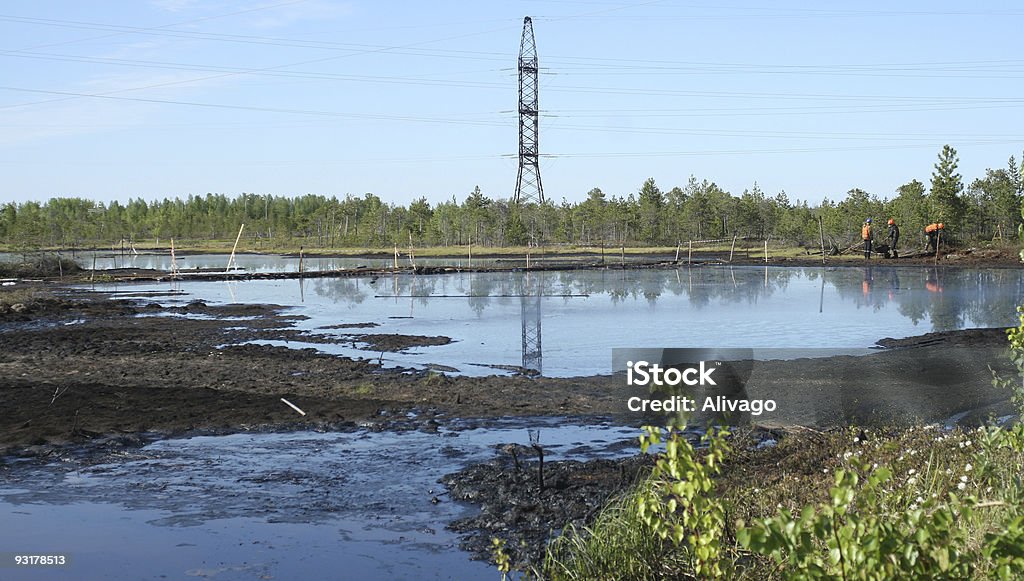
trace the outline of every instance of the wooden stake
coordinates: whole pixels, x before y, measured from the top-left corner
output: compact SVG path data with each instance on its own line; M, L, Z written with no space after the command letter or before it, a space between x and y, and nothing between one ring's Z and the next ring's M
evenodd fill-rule
M300 247L300 255L299 259L298 272L301 274L303 271L304 249L301 245Z
M468 251L468 268L472 270L472 241L471 236L469 240Z
M764 244L764 258L766 265L769 261L768 250L768 241L766 237Z
M174 240L172 237L170 241L171 265L171 275L172 279L176 278L178 274L178 270L176 262L176 257L174 244Z
M732 241L731 250L730 248L729 262L732 262L736 244L736 240L737 238L735 234Z
M821 247L822 257L822 261L825 265L826 257L824 244L823 231L823 222L821 216L819 216L819 228Z
M414 251L413 240L411 230L409 233L409 258L411 266L415 269L414 255Z
M677 248L675 254L674 262L678 262L679 261L679 257L681 246L681 241L677 241Z
M689 267L692 263L692 240L691 240L689 241L688 242L688 265Z
M231 268L234 261L236 250L243 232L244 228L244 222L241 225L232 250L225 272L229 272Z
M394 270L397 270L399 266L398 267L399 256L397 248L397 243L395 243L394 248Z
M939 256L939 250L941 242L941 236L942 230L938 229L936 232L936 246L934 260L934 264L937 265L937 261Z

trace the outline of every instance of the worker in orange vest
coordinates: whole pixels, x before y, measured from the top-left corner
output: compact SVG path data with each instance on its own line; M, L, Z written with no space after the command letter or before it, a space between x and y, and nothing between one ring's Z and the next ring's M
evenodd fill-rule
M871 225L872 221L871 218L867 218L862 228L862 238L864 242L864 251L865 259L870 259L872 248L872 236Z
M938 240L940 232L944 230L944 223L933 223L926 226L925 231L927 238L927 244L926 249L930 248L933 253L937 251Z

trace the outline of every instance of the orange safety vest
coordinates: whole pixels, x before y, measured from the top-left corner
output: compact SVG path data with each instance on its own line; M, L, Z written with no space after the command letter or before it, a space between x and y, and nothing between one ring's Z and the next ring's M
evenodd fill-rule
M930 233L935 231L938 230L938 223L934 223L929 225L925 228L925 233Z
M871 230L870 225L866 224L862 227L862 236L863 240L870 240L871 238Z

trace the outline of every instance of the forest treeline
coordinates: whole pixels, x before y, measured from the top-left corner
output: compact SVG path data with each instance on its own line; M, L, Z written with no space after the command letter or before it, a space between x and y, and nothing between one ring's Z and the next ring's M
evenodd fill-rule
M854 187L839 200L824 199L818 206L790 200L784 191L770 196L755 184L738 196L728 193L712 182L691 177L686 185L663 191L651 177L634 194L608 196L597 187L588 192L585 201L520 205L507 200L489 198L477 187L461 202L456 198L432 205L423 197L406 206L387 203L372 193L341 198L312 195L295 197L243 194L230 198L220 193L148 202L141 198L106 204L79 198L53 198L46 202L5 203L0 209L0 241L12 248L81 248L115 244L121 241L189 241L234 239L241 223L246 224L245 236L257 245L268 248L302 245L321 248L406 246L445 246L469 244L498 247L543 244L675 245L679 242L740 237L767 238L787 244L815 247L819 245L819 218L827 241L841 246L857 242L864 218L873 218L882 237L886 218L896 219L906 237L920 232L928 222L943 221L951 238L968 241L1014 236L1020 224L1024 165L1011 156L1005 168L991 169L967 184L957 172L958 155L948 144L940 153L928 184L913 179L885 198Z

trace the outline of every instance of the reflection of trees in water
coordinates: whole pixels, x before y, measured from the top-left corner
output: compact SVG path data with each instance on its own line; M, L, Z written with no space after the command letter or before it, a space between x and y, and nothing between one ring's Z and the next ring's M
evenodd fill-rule
M975 300L969 302L965 310L966 314L977 325L988 327L1008 326L1014 323L1014 316L1019 302L1024 295L1024 277L1020 271L1013 269L999 269L963 273L971 278L973 287L977 289ZM999 289L1012 289L1010 293Z
M607 295L612 304L644 300L653 306L662 295L686 296L693 308L711 308L732 303L756 304L760 300L788 290L795 280L822 282L845 302L878 311L891 305L915 324L928 319L937 331L962 328L968 320L979 326L996 327L1012 323L1018 301L1024 294L1024 271L1013 269L968 270L935 268L901 269L878 266L869 267L771 268L719 266L650 271L624 270L541 272L528 273L546 295ZM466 296L469 307L480 317L488 307L512 303L522 292L525 272L469 273L433 276L398 275L378 277L373 285L368 278L310 279L317 294L337 302L360 304L369 296L397 294L426 307L432 295Z
M940 268L924 268L909 270L881 267L856 269L845 268L826 271L826 279L844 301L878 310L894 302L899 313L916 324L928 319L936 332L964 328L969 320L976 326L996 327L1012 323L1017 303L1024 289L1024 272L1012 269L998 269L976 270Z
M314 283L313 288L317 295L327 298L336 303L343 302L351 305L360 304L366 299L369 294L368 289L372 289L367 280L356 278L313 278Z
M692 304L699 307L708 306L715 300L722 302L754 302L788 286L792 278L801 275L792 269L769 269L766 284L764 269L716 267L647 271L614 270L579 272L564 272L550 278L546 284L546 293L567 294L607 295L613 304L642 299L653 305L666 293L676 296L686 295ZM561 287L557 290L551 285L556 282Z

